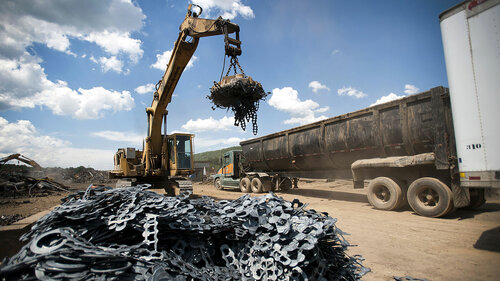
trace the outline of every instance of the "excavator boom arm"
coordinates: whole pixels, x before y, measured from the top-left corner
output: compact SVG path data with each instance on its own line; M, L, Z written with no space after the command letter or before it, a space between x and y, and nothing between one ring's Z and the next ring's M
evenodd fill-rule
M17 153L18 154L12 154L8 156L4 157L0 159L0 166L11 160L15 159L20 161L31 166L36 169L41 169L41 167L38 163L31 159L27 157Z

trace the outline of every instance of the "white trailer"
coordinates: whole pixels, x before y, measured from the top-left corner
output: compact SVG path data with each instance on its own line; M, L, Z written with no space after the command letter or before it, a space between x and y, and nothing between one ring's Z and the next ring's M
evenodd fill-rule
M440 17L440 22L450 94L460 176L460 186L468 188L500 188L500 42L500 0L474 0L463 2L442 13Z

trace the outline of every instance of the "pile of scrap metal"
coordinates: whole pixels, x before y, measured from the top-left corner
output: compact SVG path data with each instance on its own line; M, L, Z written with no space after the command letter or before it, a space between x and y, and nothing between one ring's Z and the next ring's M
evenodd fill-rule
M134 280L358 280L369 270L361 265L360 256L349 257L345 252L349 245L343 237L344 233L335 226L336 218L307 209L297 200L289 202L270 194L260 197L251 197L247 195L232 201L216 201L207 197L192 199L185 193L175 197L168 197L146 190L147 185L121 189L88 189L83 196L69 200L35 223L30 231L20 239L28 243L14 256L5 260L0 267L0 279L10 280L25 279Z
M14 223L26 217L20 214L15 214L13 215L1 215L0 218L0 226L4 226L13 224Z
M39 179L20 175L8 174L2 173L4 174L0 174L0 197L23 197L28 196L33 197L46 196L56 192L69 192L68 188L64 185L54 181L48 178L43 178Z
M64 169L61 173L64 180L70 181L76 183L87 183L91 182L100 183L105 183L109 182L109 178L106 171L102 171L91 168L86 168L82 166L75 168L68 168Z

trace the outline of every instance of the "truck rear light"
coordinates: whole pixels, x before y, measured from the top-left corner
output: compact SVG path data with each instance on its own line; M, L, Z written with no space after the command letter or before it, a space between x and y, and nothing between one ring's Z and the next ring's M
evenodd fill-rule
M470 175L469 180L479 180L482 178L479 176L471 176Z

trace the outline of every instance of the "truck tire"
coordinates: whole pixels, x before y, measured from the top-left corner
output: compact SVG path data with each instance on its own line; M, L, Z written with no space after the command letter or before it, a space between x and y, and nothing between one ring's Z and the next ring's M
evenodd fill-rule
M245 177L240 180L239 187L241 191L241 192L246 193L250 193L251 191L251 182L249 178L247 177Z
M409 207L408 199L407 198L408 184L407 184L401 180L392 177L390 178L396 182L396 183L400 188L402 192L401 200L396 209L402 209L408 207Z
M482 188L471 188L470 191L470 203L468 207L465 209L474 210L480 207L486 202L485 198L484 189Z
M384 210L393 210L397 208L402 204L403 198L403 193L401 187L393 179L386 177L378 177L369 182L367 189L367 194L368 200L371 205L377 209Z
M263 191L263 186L262 182L260 178L256 177L257 178L253 178L251 182L251 188L252 192L257 193L262 193Z
M279 189L284 192L290 190L293 186L292 180L289 178L284 178L283 181L280 181Z
M449 187L438 179L429 177L423 177L414 181L409 187L407 195L410 206L414 211L420 215L430 217L440 217L445 215L453 210L453 195Z
M217 190L223 190L223 189L220 178L216 178L214 182L214 185Z

